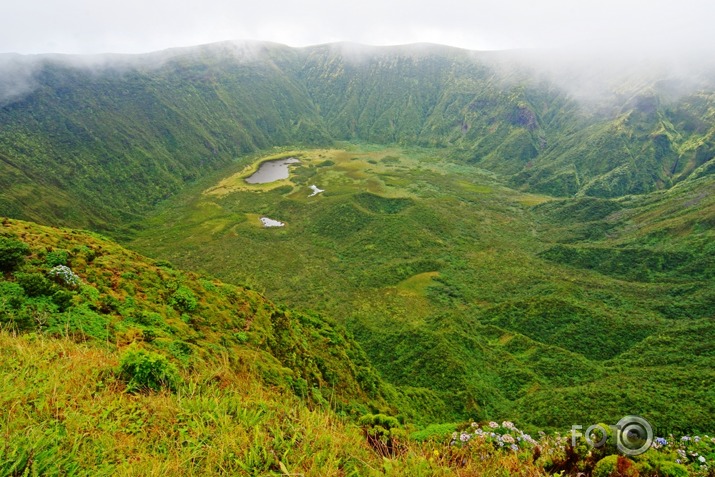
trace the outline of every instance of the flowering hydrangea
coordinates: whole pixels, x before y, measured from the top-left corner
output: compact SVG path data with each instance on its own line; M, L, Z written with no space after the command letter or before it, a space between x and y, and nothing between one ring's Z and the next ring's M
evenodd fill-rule
M565 458L570 439L557 432L549 435L540 430L536 439L519 429L511 421L504 421L500 424L494 421L488 422L472 422L468 421L453 434L448 446L458 446L464 459L474 458L483 460L506 453L526 452L538 445L538 455L544 456L544 462ZM653 452L662 453L662 458L686 467L691 475L698 477L707 477L712 475L711 464L715 450L715 438L703 434L696 436L666 434L661 437L654 437L652 443ZM584 459L592 457L591 451L578 457Z
M80 277L73 272L70 268L64 265L58 265L49 270L49 276L71 287L75 287L78 286L82 283Z

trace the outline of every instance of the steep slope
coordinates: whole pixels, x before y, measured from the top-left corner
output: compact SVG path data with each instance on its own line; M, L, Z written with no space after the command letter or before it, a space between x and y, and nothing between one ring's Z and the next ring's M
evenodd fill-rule
M273 385L319 405L328 403L346 412L386 405L383 394L388 393L359 347L340 327L314 314L296 313L273 304L257 292L175 270L166 264L155 263L96 235L65 229L55 229L26 222L3 219L0 237L3 259L0 286L0 324L7 330L69 337L79 341L94 340L122 350L130 346L161 352L185 369L223 359L226 365L239 372L250 373Z
M3 188L0 207L4 214L33 219L55 224L70 224L101 229L112 229L139 217L159 201L178 191L187 182L229 164L242 153L283 144L328 142L322 123L305 91L275 65L273 58L291 54L285 47L252 43L240 47L229 44L194 50L170 52L166 54L112 61L107 64L74 64L79 59L47 57L26 60L34 69L32 89L24 95L7 100L0 110L0 178Z
M621 100L620 110L613 114L584 124L582 129L559 139L551 149L535 160L532 167L518 172L512 179L512 183L556 195L570 195L575 194L599 197L618 197L629 194L640 194L659 189L665 189L687 178L697 170L699 175L712 173L715 155L715 131L712 121L715 111L711 87L704 91L673 98L655 88L647 88Z
M335 139L447 148L451 156L510 177L513 185L556 195L619 196L669 187L713 159L712 88L690 94L675 94L656 80L616 95L597 107L574 101L558 83L509 53L480 53L430 45L379 48L339 44L296 49L265 43L226 43L133 57L3 57L0 69L8 73L0 86L0 207L4 215L105 230L119 237L126 222L139 219L157 203L179 191L185 184L228 165L247 152L294 144L328 145Z
M241 179L249 170L240 170L219 182L234 188L217 188L213 178L167 202L130 244L148 255L166 258L188 269L209 271L227 281L255 283L270 295L297 308L317 309L346 323L384 378L399 388L416 413L407 415L417 422L471 418L499 420L518 417L539 427L567 427L577 421L619 420L624 411L658 416L660 425L702 424L708 430L714 423L699 416L710 411L708 376L712 376L712 350L704 344L699 360L692 361L686 341L674 338L684 333L698 333L706 344L714 339L711 252L694 248L711 242L710 230L695 224L708 222L713 214L703 188L712 184L706 176L686 187L690 180L660 194L617 201L597 198L561 199L523 194L503 186L493 175L442 157L442 150L348 145L346 150L291 151L302 161L292 169L290 179L266 185L246 185ZM666 209L696 223L681 237L674 231L663 249L636 240L634 232L651 217L653 230L667 230L656 218ZM659 381L651 382L655 370L631 361L631 351L653 343L673 343L670 360L658 370ZM560 414L550 407L547 395L579 396L600 396ZM642 393L639 382L661 393L690 402L693 408L677 413L670 403ZM276 217L287 225L279 229L262 229L258 216ZM612 382L627 374L629 401ZM698 197L701 204L685 212L680 205ZM309 197L311 183L326 189L321 195ZM682 377L674 383L662 378L669 373ZM589 261L570 261L571 256L590 257Z
M375 143L448 147L456 156L503 173L519 171L545 147L553 133L572 120L574 106L561 91L554 87L534 84L516 65L505 71L494 64L494 54L472 52L433 45L417 45L385 48L338 44L311 48L301 74L333 137L341 139L356 139Z
M540 426L564 426L580 420L618 419L620 411L652 413L667 425L700 422L712 429L712 377L712 349L697 348L702 359L692 360L681 334L712 337L713 296L712 251L713 88L674 94L654 82L623 91L599 106L574 101L562 87L501 53L485 54L427 45L384 48L331 45L297 49L267 44L224 44L105 62L74 58L13 58L27 69L25 90L5 81L0 118L0 214L58 224L82 225L121 237L152 256L168 258L189 269L209 271L232 283L254 283L290 306L323 312L351 328L380 373L403 392L388 397L412 419L521 416ZM332 342L334 330L310 332L325 321L308 313L293 314L266 304L260 324L272 340L242 343L248 335L225 327L205 341L183 326L212 327L180 309L210 291L202 283L179 293L181 281L161 267L144 286L129 276L86 277L100 293L60 292L36 276L48 271L38 248L34 269L8 281L7 315L14 326L50 328L54 333L86 322L75 332L105 339L116 325L120 337L127 333L172 349L209 350L228 330L230 346L256 345L269 369L262 375L313 399L312 388L326 390L345 379L348 384L334 395L348 409L362 394L386 406L380 380L368 365L354 369L345 361L337 377L323 365L332 355L317 354L304 362L302 350ZM293 179L276 187L242 188L242 167L263 156L249 153L302 144L332 144L335 139L353 140L341 150L306 151ZM143 313L169 313L178 330L154 329ZM130 295L158 289L156 300L133 315ZM263 213L287 221L287 228L270 232L257 227ZM658 392L694 403L682 412L652 397ZM565 411L548 403L583 395L585 404ZM220 178L240 185L224 194L211 194ZM666 350L671 343L673 360L658 361L647 349ZM307 188L318 181L327 192L308 201ZM530 190L571 198L559 200L522 193ZM636 352L660 364L644 367ZM43 292L32 298L20 281ZM68 315L60 307L86 304ZM622 376L629 377L622 391L614 383ZM299 335L306 332L318 341L301 342ZM292 331L282 334L274 326L288 326Z

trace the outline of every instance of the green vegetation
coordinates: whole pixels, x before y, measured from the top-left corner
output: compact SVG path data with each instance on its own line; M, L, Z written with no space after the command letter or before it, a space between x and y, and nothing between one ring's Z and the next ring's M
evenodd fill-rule
M712 119L715 109L715 98L709 90L673 95L664 81L630 88L595 108L570 99L563 89L533 73L516 60L495 53L481 54L442 47L367 48L356 54L333 44L297 50L274 44L255 44L242 51L224 44L173 52L164 57L123 58L124 66L82 67L54 58L18 59L32 75L32 89L20 97L0 98L0 209L5 215L49 224L79 226L101 231L123 239L131 236L130 222L142 219L154 206L210 173L220 173L246 154L293 146L330 146L336 141L439 148L452 159L496 172L516 188L558 196L581 195L610 198L668 188L687 179L711 174L715 148ZM394 165L394 153L370 158L376 165Z
M687 336L715 337L712 321L712 253L691 243L709 243L712 231L696 225L715 211L702 191L712 183L705 178L644 198L553 200L522 194L504 186L490 174L443 157L439 150L413 148L383 150L367 145L345 144L346 150L304 150L290 180L290 190L245 186L223 195L199 192L217 190L211 178L162 206L156 216L146 221L132 246L187 268L208 272L232 283L252 283L293 308L317 310L347 325L383 378L398 388L401 410L409 421L423 424L464 419L521 419L540 428L566 428L575 422L616 421L625 414L644 414L665 426L706 430L713 428L710 381L714 356L707 343L696 352ZM658 209L699 196L698 210L680 211L668 222L672 230L683 230L675 219L694 228L690 234L668 233L644 240L631 232L632 217L666 217ZM284 230L264 229L245 217L261 213L287 222ZM327 192L310 198L307 186L316 183ZM672 401L689 400L693 411L671 407ZM602 234L583 234L584 230L602 230ZM390 155L391 161L372 161ZM647 227L663 231L658 223Z
M27 254L25 264L6 274L0 284L0 326L11 331L102 342L122 352L118 374L130 391L177 389L179 380L175 366L167 358L187 369L202 363L211 362L213 354L231 354L235 366L251 366L266 382L320 404L327 404L346 413L358 413L370 406L392 411L383 397L395 394L381 382L356 343L340 328L316 314L295 313L272 304L257 292L202 278L153 263L98 236L64 229L52 229L29 223L6 220L1 232L4 241ZM49 267L58 249L65 253L67 266ZM53 273L60 267L64 274Z
M167 360L166 356L156 353L142 350L129 348L122 354L120 365L119 376L127 382L127 392L146 391L157 391L164 389L175 391L179 382L179 376L178 371L174 365Z
M224 45L174 52L154 66L150 57L89 71L44 57L31 66L35 87L23 96L0 101L0 215L0 265L0 405L10 413L1 423L0 474L417 475L707 475L715 457L707 432L715 430L715 262L714 89L672 95L661 82L619 93L596 107L572 100L563 90L502 57L438 47L369 49L353 56L334 44L303 49L257 44L242 49ZM613 445L594 450L550 434L575 424L612 423L631 413L644 416L663 432L663 441L642 456L616 456ZM244 180L262 160L299 157L287 180L250 186ZM16 219L92 229L96 232L53 228ZM676 441L665 433L673 428L699 439ZM263 215L286 223L284 228L263 228ZM516 420L525 430L549 432L536 440L506 420ZM102 232L157 261L128 250L95 233Z

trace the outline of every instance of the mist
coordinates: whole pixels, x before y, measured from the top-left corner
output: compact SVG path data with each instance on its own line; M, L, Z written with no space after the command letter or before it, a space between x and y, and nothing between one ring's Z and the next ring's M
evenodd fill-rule
M715 91L715 59L704 46L681 51L671 47L662 49L616 48L601 46L558 48L540 48L480 51L429 43L389 46L378 46L347 42L328 43L323 45L295 48L277 43L241 40L220 42L188 47L171 48L143 54L46 54L36 55L0 54L0 106L16 101L33 91L38 85L37 74L48 65L77 69L88 75L108 74L120 75L136 71L147 72L160 69L172 63L201 62L209 58L237 63L272 62L272 54L278 51L297 53L302 52L327 52L332 56L338 56L348 63L359 64L384 55L399 55L416 59L431 55L444 55L485 65L493 69L505 83L537 84L546 82L562 89L574 99L593 109L616 110L632 96L640 94L655 94L665 101L674 100L700 90Z
M630 90L645 87L654 78L668 78L689 91L711 83L715 33L710 20L715 17L715 4L706 0L667 1L659 0L588 0L576 3L563 0L528 1L524 0L476 0L470 3L459 0L396 0L389 2L370 0L352 4L317 0L296 3L279 0L246 3L227 0L157 0L150 2L135 0L110 0L99 3L88 0L69 0L60 3L48 0L30 0L7 3L0 9L4 21L0 34L0 53L17 53L28 56L0 55L0 98L15 98L33 88L34 74L38 66L51 60L89 71L160 67L176 56L207 54L207 48L241 61L260 58L263 41L298 47L331 43L349 61L361 61L366 51L381 51L357 45L441 44L472 51L500 52L493 64L503 70L528 68L534 77L544 75L583 101L598 99L626 84Z
M705 0L668 1L658 0L588 0L577 2L546 0L539 2L524 0L476 0L472 2L457 0L396 0L389 2L374 0L352 3L311 0L296 3L279 0L246 3L227 0L155 0L151 2L136 0L109 0L100 3L83 0L52 1L48 0L26 0L22 2L8 2L2 7L3 27L0 31L0 52L29 54L62 53L68 54L139 53L238 39L251 39L300 46L339 42L349 42L373 45L390 45L416 43L438 43L473 50L535 49L604 49L608 51L660 52L674 54L690 51L712 50L715 38L710 19L715 18L715 5Z

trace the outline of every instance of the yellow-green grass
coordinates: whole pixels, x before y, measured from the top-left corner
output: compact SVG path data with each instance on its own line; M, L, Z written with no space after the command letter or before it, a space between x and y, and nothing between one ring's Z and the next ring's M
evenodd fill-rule
M17 335L0 330L0 404L4 410L0 425L3 447L0 451L0 467L11 475L37 475L204 476L216 475L261 476L298 475L308 476L495 475L501 469L508 469L511 475L545 475L543 470L515 454L492 452L482 459L467 452L458 461L445 442L414 443L402 438L400 453L391 458L383 458L371 449L360 428L337 417L329 410L311 409L302 402L264 385L250 374L235 372L228 356L216 356L213 361L182 372L182 383L175 393L126 394L124 383L115 377L119 359L118 349L91 343L77 343L65 338L48 338L41 335Z
M426 272L415 275L400 282L397 286L398 290L405 293L411 293L420 296L425 296L428 287L433 284L433 279L439 275L439 272L432 271L434 272Z

